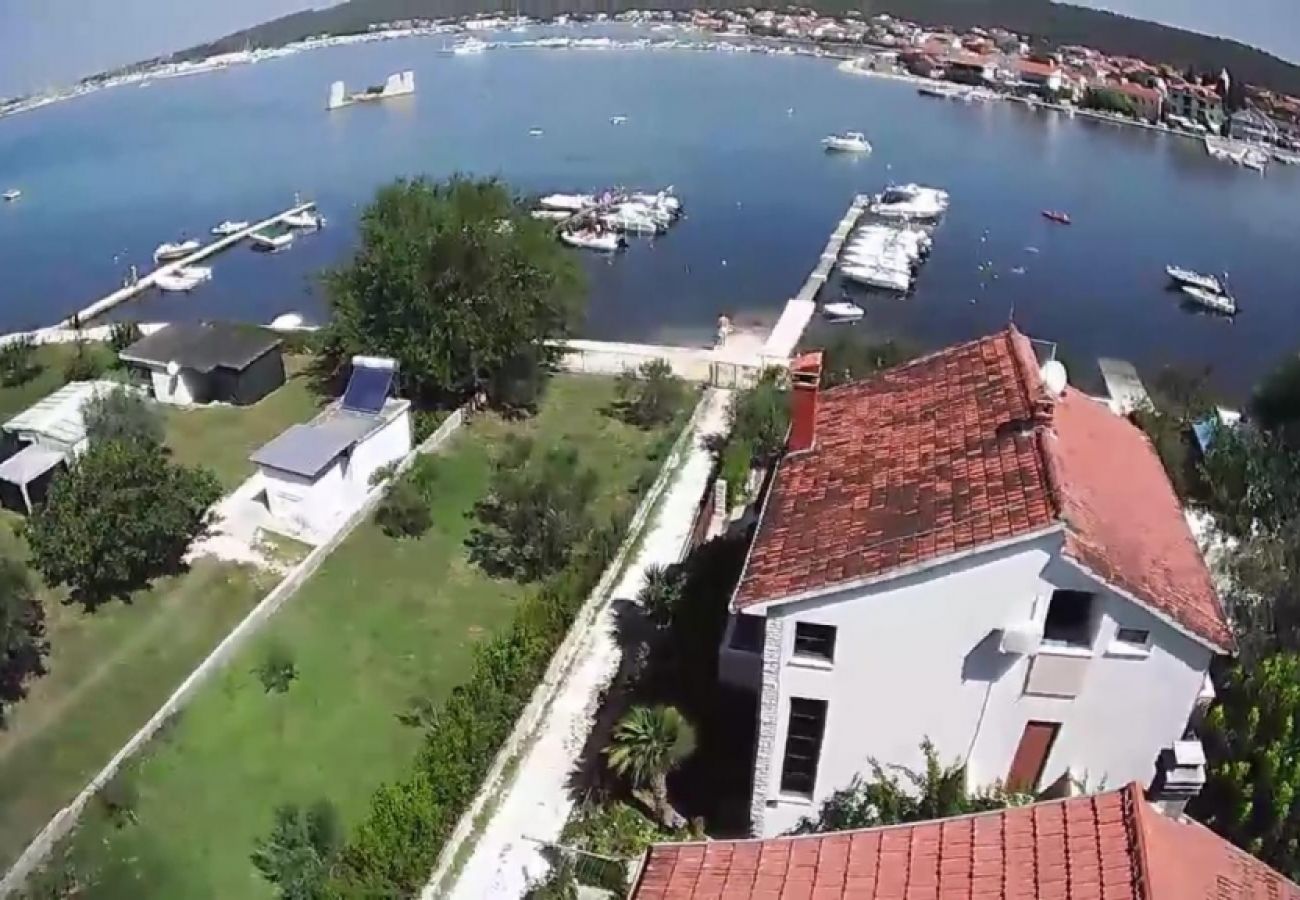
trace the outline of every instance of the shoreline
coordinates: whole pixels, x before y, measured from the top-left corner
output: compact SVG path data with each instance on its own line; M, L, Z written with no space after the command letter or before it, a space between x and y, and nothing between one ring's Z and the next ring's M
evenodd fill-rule
M956 83L902 72L867 69L852 65L866 54L890 49L871 45L840 45L797 39L745 34L722 34L686 24L643 21L618 23L633 28L662 34L669 32L699 36L689 39L647 36L633 39L549 36L530 39L487 42L486 50L511 49L551 49L686 50L694 52L741 52L838 60L838 69L848 75L884 79L925 87L961 88ZM504 19L493 29L467 27L465 19L440 20L421 26L379 29L361 34L311 38L278 47L221 54L191 62L165 63L97 81L85 82L0 109L0 120L113 88L135 85L145 87L153 81L213 73L237 66L249 65L331 47L440 36L476 36L487 31L514 33L516 28L557 27L584 29L595 23L561 23L520 19ZM1200 141L1205 136L1190 131L1098 111L1038 100L1028 103L1012 95L987 89L992 95L984 101L1021 102L1031 110L1040 108L1120 126L1125 126ZM449 46L439 52L452 52Z

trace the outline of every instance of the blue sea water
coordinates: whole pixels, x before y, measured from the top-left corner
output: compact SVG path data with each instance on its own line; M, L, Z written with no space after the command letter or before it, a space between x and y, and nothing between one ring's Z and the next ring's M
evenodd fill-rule
M377 186L399 175L495 174L525 192L674 184L688 215L672 232L611 259L584 254L592 288L586 335L614 339L706 342L723 310L742 321L771 322L804 279L854 194L895 181L919 181L949 189L953 203L913 297L867 297L864 329L935 345L992 331L1013 317L1023 330L1061 343L1072 360L1119 355L1147 369L1169 361L1210 365L1222 390L1239 394L1300 339L1300 171L1275 168L1266 178L1212 161L1195 142L1004 104L972 105L922 98L906 83L843 75L827 60L675 50L499 50L463 58L440 53L451 39L438 37L331 48L216 73L114 89L0 121L0 187L22 187L22 201L0 206L0 331L47 324L112 290L132 261L146 270L153 247L184 232L197 236L222 219L254 219L289 206L296 191L318 201L331 226L281 254L261 255L239 247L215 259L215 279L190 295L146 296L118 313L142 320L231 317L263 322L290 310L319 321L326 313L314 273L345 260L354 244L356 216ZM1243 311L1234 321L1188 313L1165 287L1168 262L1231 275ZM357 88L405 68L415 69L418 93L410 99L325 112L327 84L338 77ZM826 132L865 130L876 150L865 160L825 155L818 144ZM1075 224L1063 228L1040 217L1044 208L1068 210Z

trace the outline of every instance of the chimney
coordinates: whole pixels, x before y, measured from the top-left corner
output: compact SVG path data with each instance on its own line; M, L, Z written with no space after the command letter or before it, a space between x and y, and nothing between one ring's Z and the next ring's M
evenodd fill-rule
M821 350L800 354L791 362L791 418L787 449L790 454L810 450L815 446L815 428L819 397L823 355Z
M1162 750L1156 762L1156 775L1147 794L1148 800L1167 816L1178 817L1184 814L1188 802L1199 794L1206 782L1205 767L1206 757L1200 741L1195 739L1177 741Z

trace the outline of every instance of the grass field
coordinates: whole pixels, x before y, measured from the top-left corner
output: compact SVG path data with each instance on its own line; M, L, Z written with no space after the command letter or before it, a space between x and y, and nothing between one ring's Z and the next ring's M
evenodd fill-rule
M39 372L27 382L19 385L0 386L0 422L5 421L64 385L68 381L63 370L76 351L72 345L51 344L36 347L33 351L33 359L39 366ZM107 352L95 346L94 352Z
M271 585L247 568L203 559L187 574L159 581L152 589L136 594L130 604L111 602L90 615L77 605L63 605L61 592L40 589L47 612L47 634L51 647L46 674L31 684L29 696L12 710L8 727L0 732L0 853L6 866L53 814L73 798L127 738L149 718L170 693ZM27 550L13 529L16 518L6 517L0 525L0 551L24 557Z
M269 898L274 894L248 861L255 839L267 832L277 804L331 799L349 824L362 816L377 785L407 772L421 734L398 720L414 696L440 701L466 676L475 642L507 622L526 587L488 578L466 561L463 542L472 524L467 515L488 486L491 453L508 433L531 433L542 445L572 444L601 477L601 507L611 507L644 473L655 468L645 451L663 435L641 432L602 413L614 397L612 379L570 376L556 378L538 417L514 424L483 415L453 440L440 457L433 528L420 539L394 541L366 522L346 541L248 649L198 695L177 724L132 767L128 776L138 793L135 821L118 828L97 808L91 810L52 868L75 872L92 897ZM254 670L272 643L287 648L294 658L298 676L285 694L267 694Z
M285 384L254 405L244 407L224 406L191 409L168 407L164 409L166 442L176 460L186 465L202 465L214 470L225 490L232 490L253 473L254 467L248 460L249 454L293 424L310 420L320 406L320 400L313 392L303 368L303 358L286 357L285 362L289 376Z

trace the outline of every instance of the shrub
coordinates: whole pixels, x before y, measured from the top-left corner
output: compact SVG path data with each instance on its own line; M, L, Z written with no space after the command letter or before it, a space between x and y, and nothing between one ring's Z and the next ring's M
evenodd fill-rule
M725 481L727 488L727 503L729 507L734 507L748 500L748 482L754 454L750 444L743 440L734 440L727 445L722 458L719 475Z
M105 373L110 367L112 359L101 347L92 345L84 341L78 341L74 353L66 363L64 369L65 378L69 381L84 381L97 379Z
M285 693L298 675L293 656L289 648L279 641L273 641L267 647L261 661L255 671L267 693Z
M164 436L164 426L158 411L140 394L121 385L112 389L95 394L83 404L82 411L87 435L91 443L115 440L141 440L160 444Z
M431 527L432 517L428 499L416 484L404 477L391 487L376 511L376 521L383 533L392 538L417 537L423 534Z
M770 368L764 372L756 384L737 395L733 401L731 413L733 442L740 441L749 445L755 465L765 466L776 460L783 450L789 426L789 406L787 393L783 386L783 374L779 369Z
M251 859L256 869L270 882L275 885L282 900L312 900L321 896L331 866L340 848L342 837L338 814L331 802L321 800L305 811L294 804L283 804L275 810L273 827L269 835L257 841Z
M30 337L24 336L8 342L0 346L0 381L6 386L18 386L28 382L40 374L42 368L36 356L36 346Z
M662 359L655 359L643 364L634 372L626 372L619 376L617 383L618 404L617 409L621 418L628 423L647 430L667 424L675 417L683 405L687 392L685 384L673 371L669 363Z
M109 781L105 783L96 796L108 820L114 825L119 828L135 821L135 810L139 799L137 786L133 774L128 770L123 769L118 771Z
M113 323L110 328L109 345L116 355L142 338L142 332L139 325L132 319Z

